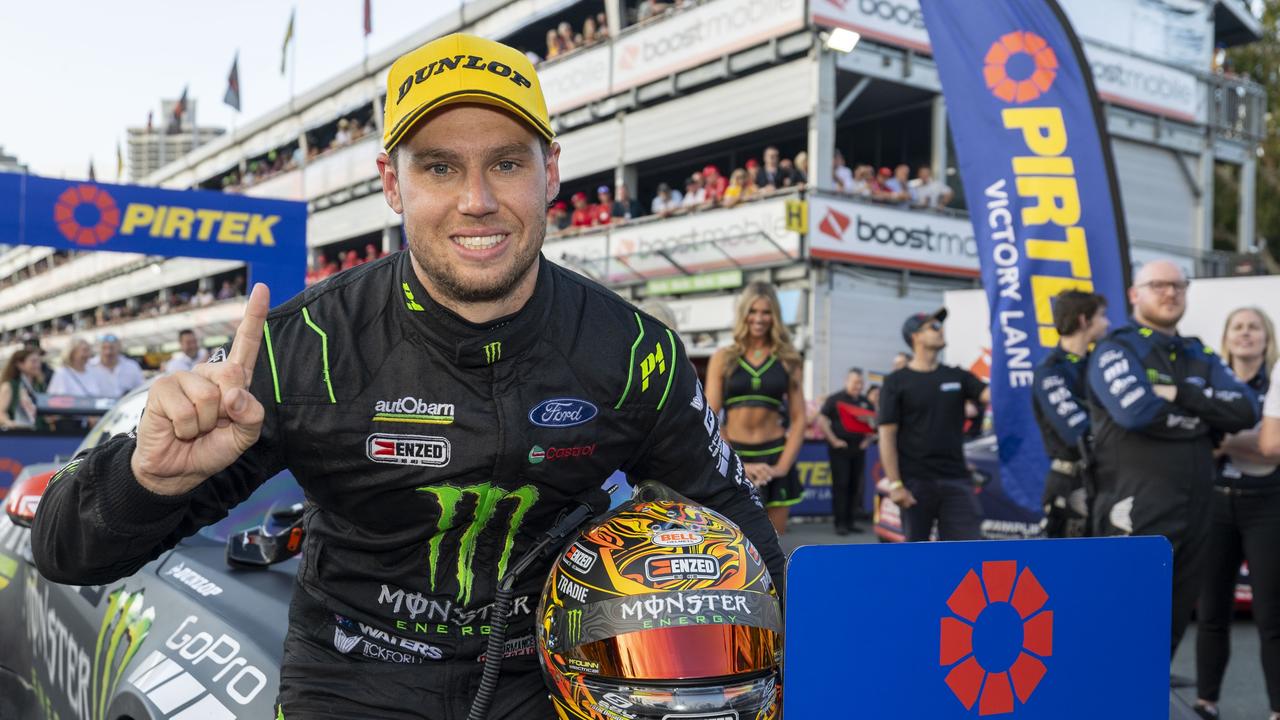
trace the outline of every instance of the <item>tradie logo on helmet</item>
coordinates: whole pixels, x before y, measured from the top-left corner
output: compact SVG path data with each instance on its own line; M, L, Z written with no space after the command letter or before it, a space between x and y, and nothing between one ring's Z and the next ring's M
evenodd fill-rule
M1015 712L1015 694L1020 704L1026 704L1048 670L1043 660L1052 656L1053 611L1043 609L1050 597L1027 566L1018 575L1016 561L990 561L982 563L982 577L971 568L948 598L947 605L952 614L941 619L940 666L949 669L944 681L967 711L977 705L980 716Z

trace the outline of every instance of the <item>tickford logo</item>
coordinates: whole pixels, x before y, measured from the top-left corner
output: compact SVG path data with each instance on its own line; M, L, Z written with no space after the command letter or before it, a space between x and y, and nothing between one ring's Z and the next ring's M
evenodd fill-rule
M977 245L974 238L956 234L936 231L928 225L909 227L903 225L871 222L859 214L852 218L830 209L819 225L819 232L841 242L848 242L847 234L852 225L855 237L859 243L868 243L914 250L923 250L938 254L963 257L977 257Z
M509 66L497 61L488 60L480 56L458 54L452 57L444 57L430 63L408 76L400 83L396 103L400 104L415 84L420 84L435 76L439 76L451 71L464 70L486 72L501 78L507 78L517 87L532 88L531 81Z
M373 421L385 422L447 425L453 423L455 416L455 405L451 403L431 403L410 395L397 400L379 401L375 404Z
M664 34L658 26L644 36L645 40L623 46L619 67L626 72L641 66L662 62L667 56L684 52L706 41L727 36L737 36L751 31L752 26L767 24L794 11L800 0L751 0L747 2L719 4L723 9L719 12L707 11L704 18L692 24L668 22L662 24L674 26Z

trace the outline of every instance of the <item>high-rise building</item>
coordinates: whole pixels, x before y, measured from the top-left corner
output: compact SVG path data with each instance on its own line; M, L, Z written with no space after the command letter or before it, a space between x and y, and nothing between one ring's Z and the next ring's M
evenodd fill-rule
M196 100L188 98L185 102L186 108L179 119L176 109L181 100L163 100L160 115L150 117L147 126L128 128L128 180L139 181L158 169L180 158L199 146L209 142L225 133L224 128L200 127L196 124Z
M16 157L8 154L4 152L3 146L0 146L0 172L24 173L28 172L27 166L19 161Z

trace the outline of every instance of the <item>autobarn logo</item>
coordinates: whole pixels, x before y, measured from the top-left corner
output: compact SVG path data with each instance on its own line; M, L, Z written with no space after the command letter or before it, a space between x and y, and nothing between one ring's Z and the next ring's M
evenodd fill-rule
M589 572L594 565L598 557L597 553L584 547L578 543L574 543L568 550L563 558L563 562L566 567L577 571L583 573Z
M856 212L852 217L829 207L818 227L820 233L842 243L854 240L861 244L872 244L881 246L924 251L935 254L973 258L977 257L977 241L971 236L939 231L927 224L910 226L896 222L875 222Z
M715 580L720 578L721 574L718 559L710 555L691 554L685 555L656 556L647 558L645 564L645 575L651 581L659 582L663 581L700 579Z
M456 406L452 403L443 403L429 402L413 396L407 396L396 400L382 400L375 403L373 420L377 421L434 424L451 424L454 420Z
M654 544L664 547L684 547L696 545L704 541L703 535L697 532L690 530L662 530L653 532L652 536L652 540Z
M380 463L432 467L441 467L449 464L451 451L449 441L443 437L387 434L372 434L367 438L367 455L370 460Z

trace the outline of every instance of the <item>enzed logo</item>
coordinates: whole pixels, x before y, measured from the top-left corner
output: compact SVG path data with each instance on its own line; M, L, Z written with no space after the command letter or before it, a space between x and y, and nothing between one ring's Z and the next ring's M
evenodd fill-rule
M91 697L94 704L92 718L98 720L106 717L107 702L114 697L122 675L147 636L154 621L156 612L154 606L143 609L143 591L129 593L122 588L110 593L108 606L100 625L93 661Z
M715 580L720 578L721 574L718 560L714 556L699 554L690 554L686 555L669 555L649 557L645 562L645 575L651 581L659 581L701 579Z
M589 572L598 558L598 556L595 552L584 547L577 543L574 543L565 554L563 561L566 566L581 573L585 573Z
M967 711L977 705L980 716L1011 713L1015 711L1015 695L1020 703L1026 704L1048 670L1043 660L1052 656L1053 611L1043 609L1050 597L1030 569L1025 567L1018 574L1016 561L983 562L981 580L974 570L969 570L948 599L947 606L952 614L941 618L940 667L950 668L944 681Z
M463 527L456 517L459 504L464 498L474 498L471 524L463 532L457 555L457 577L458 583L457 600L464 605L469 605L475 578L473 564L477 538L493 518L499 505L505 502L510 508L506 537L497 567L497 580L505 575L517 532L525 515L538 499L539 493L532 484L509 490L486 483L465 487L438 485L419 487L416 492L432 495L440 506L436 532L429 542L429 579L431 590L435 593L440 549L444 539Z
M370 460L380 463L432 467L442 467L450 462L450 443L445 437L385 434L374 434L367 437L367 455Z

